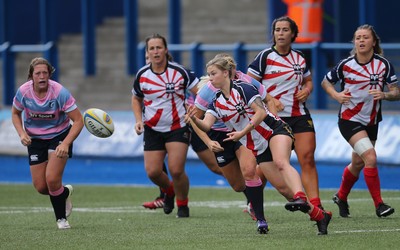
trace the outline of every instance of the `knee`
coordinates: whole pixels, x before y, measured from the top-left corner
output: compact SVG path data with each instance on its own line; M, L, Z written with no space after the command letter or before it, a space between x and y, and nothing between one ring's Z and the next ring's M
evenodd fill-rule
M181 177L185 175L185 171L183 169L181 170L170 170L170 175L172 179L178 179L183 178Z
M43 195L48 195L49 193L47 185L42 185L34 184L34 186L38 193L42 194Z
M258 176L256 172L256 166L251 164L247 164L242 167L241 166L241 171L243 176L245 180L254 179L255 176Z
M365 164L366 166L370 166L373 167L377 165L377 158L374 150L370 150L370 152L366 152L365 155L364 160L365 158Z
M309 169L315 168L315 164L314 153L312 152L308 152L302 155L298 155L299 162L302 168L303 168L303 166Z
M148 178L153 179L154 179L158 178L161 174L161 173L160 171L156 171L150 170L146 172L148 173L147 174Z
M279 171L283 171L287 168L288 162L284 160L280 159L275 159L277 160L273 159L275 160L273 161L276 167Z

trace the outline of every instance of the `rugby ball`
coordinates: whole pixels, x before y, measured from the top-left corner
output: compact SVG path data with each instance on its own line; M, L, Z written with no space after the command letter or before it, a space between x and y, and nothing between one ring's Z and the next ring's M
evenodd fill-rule
M104 111L100 109L94 108L90 108L85 111L83 115L84 123L85 126L88 131L92 134L98 137L102 138L106 138L112 135L114 131L114 124L111 117Z

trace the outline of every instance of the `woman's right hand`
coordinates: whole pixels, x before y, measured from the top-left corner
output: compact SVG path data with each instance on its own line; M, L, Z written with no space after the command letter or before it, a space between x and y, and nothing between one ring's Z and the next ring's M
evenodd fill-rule
M137 135L141 135L143 132L144 131L144 127L143 122L136 122L135 127L135 133L136 131Z
M338 92L335 97L336 100L341 104L348 105L350 103L351 95L350 91L347 89L343 90L342 92Z
M22 145L27 146L29 146L31 143L31 137L25 132L20 136L20 140L22 144Z

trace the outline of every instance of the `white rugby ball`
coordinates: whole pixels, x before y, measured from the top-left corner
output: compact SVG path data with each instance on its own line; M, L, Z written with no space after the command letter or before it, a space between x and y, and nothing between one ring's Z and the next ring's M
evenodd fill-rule
M94 108L90 108L85 111L83 115L84 123L85 126L90 133L98 137L102 138L106 138L112 135L114 131L114 124L111 117L104 111L100 109Z

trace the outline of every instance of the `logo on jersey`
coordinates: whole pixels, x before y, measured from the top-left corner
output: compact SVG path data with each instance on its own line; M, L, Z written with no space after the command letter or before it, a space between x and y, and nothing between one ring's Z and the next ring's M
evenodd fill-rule
M53 100L49 102L49 107L53 109L55 106L55 101Z
M300 65L298 64L293 64L294 73L297 75L301 75L302 73L302 69Z
M56 116L53 114L41 114L31 113L30 111L29 116L29 118L36 119L43 119L47 120L50 119L54 119Z
M235 105L235 107L239 115L242 115L246 113L243 105L241 104L243 103L238 103L240 104Z
M171 93L175 93L175 84L173 83L166 83L166 93L173 94Z
M33 113L29 113L29 117L33 119L54 119L55 117L55 115L53 114L47 114Z
M377 74L371 74L370 77L370 85L377 85L379 82L379 75Z

